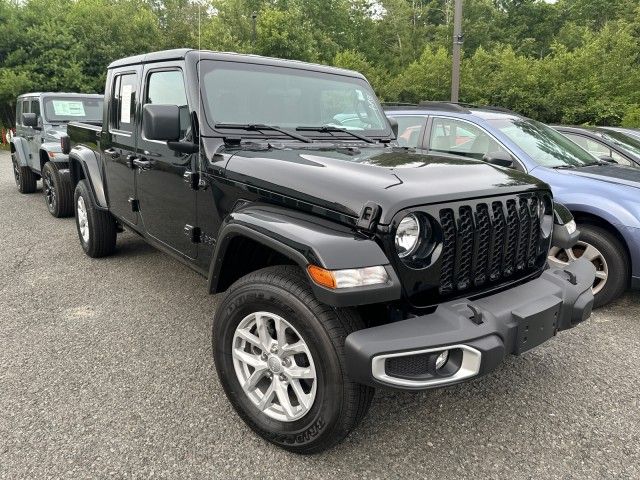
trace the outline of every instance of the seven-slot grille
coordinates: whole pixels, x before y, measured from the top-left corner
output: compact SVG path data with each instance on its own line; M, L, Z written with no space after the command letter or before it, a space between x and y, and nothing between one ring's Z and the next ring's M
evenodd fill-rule
M439 219L442 227L443 245L439 292L444 295L463 291L490 283L522 277L536 269L541 246L540 221L540 198L534 195L523 196L502 199L492 199L472 205L465 205L454 208L444 208L439 211Z

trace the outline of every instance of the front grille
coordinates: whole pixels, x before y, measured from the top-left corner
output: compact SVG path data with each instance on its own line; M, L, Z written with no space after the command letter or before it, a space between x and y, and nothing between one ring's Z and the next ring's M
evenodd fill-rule
M523 277L540 267L540 255L544 247L541 245L539 196L533 195L522 195L503 199L493 199L468 205L458 205L454 208L443 208L439 210L439 218L442 229L442 250L439 291L440 295L447 296L483 286L488 283L494 283Z

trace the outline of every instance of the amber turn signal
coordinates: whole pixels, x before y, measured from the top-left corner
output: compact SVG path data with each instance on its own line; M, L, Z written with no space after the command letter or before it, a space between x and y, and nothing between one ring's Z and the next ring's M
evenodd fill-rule
M309 274L313 281L319 285L329 288L334 289L336 288L336 282L333 273L330 271L314 265L308 265L307 269Z

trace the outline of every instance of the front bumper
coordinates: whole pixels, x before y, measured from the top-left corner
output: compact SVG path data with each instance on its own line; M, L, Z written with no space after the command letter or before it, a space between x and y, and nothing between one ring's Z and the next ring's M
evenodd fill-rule
M418 390L453 384L485 374L495 369L507 354L520 354L542 343L560 331L570 328L590 317L593 301L591 289L595 276L595 267L585 259L572 262L565 270L547 269L539 278L497 294L475 300L459 299L442 304L431 314L357 331L348 336L345 344L348 374L357 382L375 386L384 386L408 390ZM441 368L436 368L436 357L448 350L448 359Z

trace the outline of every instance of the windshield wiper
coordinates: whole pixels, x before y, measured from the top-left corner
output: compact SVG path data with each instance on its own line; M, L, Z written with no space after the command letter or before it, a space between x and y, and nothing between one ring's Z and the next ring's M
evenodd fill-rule
M214 125L214 128L231 129L240 129L250 131L256 131L269 130L278 132L286 135L291 138L299 140L306 143L311 143L314 141L309 138L302 135L297 134L288 130L280 128L280 127L262 124L246 124L224 123L219 123Z
M300 126L296 128L296 131L309 131L326 132L330 133L333 132L337 132L346 133L354 137L364 141L368 143L375 143L375 141L363 135L361 135L350 130L337 127L329 125L324 125L320 126Z

